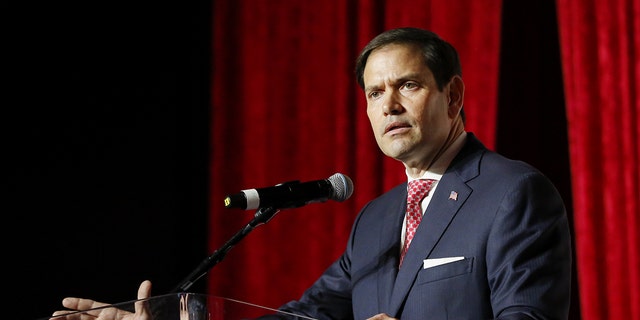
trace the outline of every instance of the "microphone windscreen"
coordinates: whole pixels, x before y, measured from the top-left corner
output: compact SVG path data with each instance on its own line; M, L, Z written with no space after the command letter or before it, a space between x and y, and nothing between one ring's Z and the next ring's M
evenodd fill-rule
M343 201L348 199L353 193L354 188L353 181L347 176L341 173L335 173L327 179L333 188L333 193L330 199L337 201Z

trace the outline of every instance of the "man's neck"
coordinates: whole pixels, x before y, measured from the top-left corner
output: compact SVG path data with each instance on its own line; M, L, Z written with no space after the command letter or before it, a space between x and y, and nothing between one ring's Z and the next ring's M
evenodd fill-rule
M426 170L406 168L406 174L409 179L422 178L434 178L433 175L440 177L446 170L451 162L462 148L466 139L467 133L463 130L452 139L448 139L447 142Z

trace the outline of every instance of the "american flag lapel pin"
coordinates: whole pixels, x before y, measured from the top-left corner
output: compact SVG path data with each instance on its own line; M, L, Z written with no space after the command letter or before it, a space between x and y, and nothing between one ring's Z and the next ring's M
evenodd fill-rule
M457 201L457 199L458 193L454 191L451 191L450 195L449 196L449 200L452 200Z

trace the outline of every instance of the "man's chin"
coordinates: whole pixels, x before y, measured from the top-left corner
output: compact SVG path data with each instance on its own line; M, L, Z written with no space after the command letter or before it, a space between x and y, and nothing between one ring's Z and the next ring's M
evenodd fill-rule
M399 148L395 147L397 148L389 148L385 150L383 150L383 153L387 156L396 160L403 162L408 159L409 155L409 150L405 148Z

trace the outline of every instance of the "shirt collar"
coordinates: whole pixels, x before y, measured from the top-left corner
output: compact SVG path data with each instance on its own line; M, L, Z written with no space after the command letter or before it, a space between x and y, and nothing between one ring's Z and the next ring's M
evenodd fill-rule
M467 133L468 132L464 131L459 136L444 152L428 170L419 179L431 179L440 180L440 179L454 158L462 148L466 139ZM409 181L416 180L410 177L407 172L405 172Z

